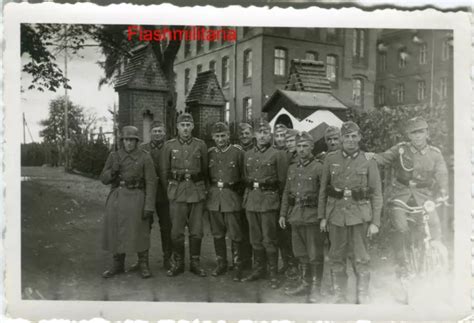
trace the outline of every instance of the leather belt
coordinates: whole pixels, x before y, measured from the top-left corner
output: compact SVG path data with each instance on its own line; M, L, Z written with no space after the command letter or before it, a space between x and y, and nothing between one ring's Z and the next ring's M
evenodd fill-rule
M407 186L411 188L428 188L432 186L433 184L433 182L432 181L428 181L420 182L422 181L409 180L401 178L397 178L396 180L401 184L405 186Z
M144 189L145 187L145 183L143 179L139 179L141 180L133 180L125 181L123 180L119 182L119 186L122 187L124 187L130 189Z
M228 183L221 181L212 181L212 185L220 189L227 188L234 190L236 190L239 184L238 182L236 183Z
M311 196L297 197L293 195L289 195L288 199L288 203L291 207L292 206L298 205L302 207L317 207L318 203L318 201L317 197L313 196Z
M173 173L173 171L170 175L170 178L179 182L186 181L198 182L204 180L204 179L201 173L194 174L186 173Z
M278 191L279 189L279 187L278 182L266 182L251 181L247 182L247 188L257 190L255 189L259 189L263 191Z
M351 198L357 201L370 199L373 193L371 188L346 189L340 190L342 189L337 189L332 186L328 186L327 191L327 195L337 199L342 199L342 198L346 199Z

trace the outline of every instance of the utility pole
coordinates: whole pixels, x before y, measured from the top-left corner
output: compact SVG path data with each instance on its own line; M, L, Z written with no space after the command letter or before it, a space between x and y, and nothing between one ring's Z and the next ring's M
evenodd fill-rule
M65 171L69 170L70 166L69 156L68 129L68 90L66 85L65 88L65 99L64 116L65 114L64 120L65 142ZM65 77L67 80L68 49L67 51L68 45L67 25L64 25L64 59Z
M23 114L23 144L26 144L26 134L25 130L26 126L25 113L23 112L22 116Z

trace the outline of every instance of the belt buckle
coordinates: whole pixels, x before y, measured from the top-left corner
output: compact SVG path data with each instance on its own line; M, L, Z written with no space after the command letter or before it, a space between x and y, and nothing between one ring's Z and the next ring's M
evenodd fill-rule
M259 183L257 182L253 182L253 189L258 189L259 187Z
M343 192L343 197L346 199L352 196L352 190L348 189L344 189Z
M191 179L191 174L187 173L184 174L184 178L187 182L188 181Z
M408 186L411 188L416 188L417 184L415 181L411 180L409 180Z
M224 188L224 183L222 181L218 181L217 183L217 187L221 189Z

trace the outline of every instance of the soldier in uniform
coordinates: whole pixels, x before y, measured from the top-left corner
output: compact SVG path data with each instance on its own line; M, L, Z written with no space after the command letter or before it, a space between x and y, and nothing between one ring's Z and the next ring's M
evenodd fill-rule
M171 267L171 260L172 247L171 240L171 222L169 212L169 203L166 192L166 189L159 180L157 188L156 202L155 204L160 228L163 257L163 267L168 271ZM160 174L162 166L162 156L164 144L166 137L166 129L164 124L160 121L153 122L150 132L151 134L151 141L140 146L143 150L149 153L153 159L157 176Z
M314 143L313 139L309 133L303 132L296 135L296 141L298 161L289 166L285 188L283 193L279 224L284 229L289 221L291 225L292 241L293 252L299 261L300 283L295 287L284 292L288 295L310 295L311 302L318 302L320 298L320 292L323 274L324 258L324 243L325 235L319 229L319 221L317 211L318 200L322 170L322 163L312 155Z
M329 252L329 261L333 278L334 290L337 304L346 302L345 296L347 285L346 260L353 255L355 261L354 266L357 283L357 303L367 303L369 299L369 286L370 278L369 263L370 259L367 249L367 239L378 233L382 203L381 181L379 172L375 160L369 160L359 148L359 143L361 139L360 129L353 121L344 122L341 128L341 136L342 148L328 154L324 162L318 206L318 216L322 219L319 226L323 232L329 230L331 244Z
M247 123L240 123L239 126L239 143L242 148L244 151L248 151L253 148L255 144L254 139L253 129L251 125Z
M279 281L277 275L278 252L277 245L277 233L278 212L280 205L280 197L284 187L287 169L287 160L284 152L276 150L271 144L272 139L271 128L268 122L262 119L258 123L255 134L257 141L256 147L246 152L244 159L244 174L247 181L247 187L244 194L244 206L249 224L250 240L254 250L254 262L253 271L241 281L253 281L264 277L266 273L266 267L267 259L270 275L270 284L272 288L279 288Z
M123 148L109 154L100 177L103 184L111 184L111 190L107 199L103 230L103 248L113 253L113 267L102 274L105 279L124 272L124 262L126 253L138 253L140 275L144 278L149 278L151 275L148 262L148 252L150 245L150 222L153 217L155 206L156 186L157 178L151 156L147 153L138 148L139 137L137 128L132 126L125 126L122 130L121 140Z
M379 165L392 165L395 170L395 180L393 184L391 198L400 200L411 206L420 206L428 199L433 200L437 195L443 197L447 195L448 185L448 173L445 161L439 149L427 144L428 130L428 123L421 117L416 117L407 121L406 132L410 142L402 142L394 146L383 153L375 154L367 153L369 159L372 155ZM392 209L390 213L391 222L394 229L393 245L397 267L397 276L404 279L408 274L406 259L403 246L409 229L405 212L399 209ZM433 240L441 240L440 221L435 209L429 216L429 224Z
M285 136L285 140L286 148L288 159L288 164L290 165L297 162L298 156L296 148L296 136L298 133L298 131L294 129L288 129Z
M252 269L252 247L250 243L249 232L249 226L245 212L243 209L241 213L242 223L242 240L241 244L242 250L242 265L243 269ZM248 151L254 148L255 144L255 139L253 131L253 127L247 123L240 123L238 129L239 127L239 144L244 152Z
M188 226L189 232L190 264L190 271L198 276L205 277L206 273L200 266L201 245L203 234L203 215L206 192L208 164L207 148L205 142L192 136L192 131L194 127L193 117L188 113L184 113L178 116L177 123L178 134L177 138L169 140L165 144L163 153L162 182L163 187L167 187L167 193L170 204L170 214L172 226L171 233L173 256L173 263L171 269L167 271L167 276L175 276L184 272L185 236L185 227Z
M216 122L212 128L212 136L216 146L210 148L208 157L209 163L209 168L210 188L207 201L207 208L210 213L210 221L217 261L216 269L212 272L212 276L217 276L223 274L227 271L227 258L225 237L227 232L231 240L232 246L234 267L233 278L234 281L240 281L242 272L242 261L241 257L242 251L241 245L242 239L242 197L239 193L243 178L243 151L240 147L230 144L230 135L228 126L222 122Z
M281 124L277 124L276 126L275 124L274 135L274 147L279 150L286 150L286 133L288 129L285 125Z
M322 160L323 162L325 158L328 153L336 150L340 149L340 130L338 127L332 126L328 126L325 131L324 137L327 148L327 151L323 151L317 154L315 158Z

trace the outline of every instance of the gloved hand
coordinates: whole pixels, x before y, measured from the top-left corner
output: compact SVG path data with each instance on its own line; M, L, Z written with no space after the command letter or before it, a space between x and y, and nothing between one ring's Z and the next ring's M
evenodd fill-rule
M145 210L142 216L142 220L151 220L153 219L154 211L146 210Z

